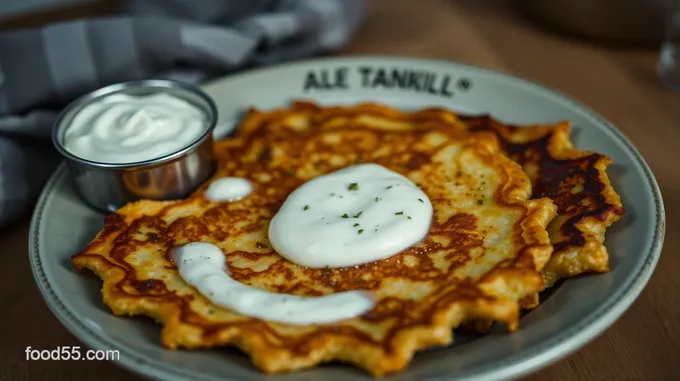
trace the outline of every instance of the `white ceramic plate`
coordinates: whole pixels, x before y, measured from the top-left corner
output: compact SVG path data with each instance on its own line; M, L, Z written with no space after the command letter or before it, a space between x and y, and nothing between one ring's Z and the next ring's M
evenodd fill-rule
M482 337L457 336L456 343L450 347L418 353L407 371L388 379L396 381L459 380L496 380L513 378L536 370L581 347L612 324L639 295L652 273L661 251L665 225L662 199L655 179L639 153L623 135L597 114L571 99L533 83L489 70L447 62L381 57L359 57L355 58L313 60L262 69L226 77L204 87L215 99L220 111L219 133L224 134L234 127L246 107L269 108L288 105L294 99L307 98L323 104L354 103L361 101L377 101L404 108L414 108L438 105L465 112L489 113L503 121L520 124L571 120L574 126L573 138L577 147L608 155L614 162L609 171L613 185L620 194L626 210L626 215L607 232L607 243L611 259L611 273L569 279L555 289L540 306L523 317L517 333L507 334L501 330ZM114 317L101 302L99 279L74 272L69 257L81 249L102 226L104 216L86 206L76 193L67 170L62 165L45 187L33 218L30 236L30 255L35 278L49 307L65 326L92 349L120 350L119 365L150 378L166 380L327 380L348 381L369 379L364 373L350 366L326 365L305 372L276 376L265 376L258 373L243 354L234 350L171 351L163 349L159 344L160 327L145 319ZM406 79L400 86L383 80L393 69L412 73L413 80ZM415 88L416 78L426 78L433 83L419 90Z

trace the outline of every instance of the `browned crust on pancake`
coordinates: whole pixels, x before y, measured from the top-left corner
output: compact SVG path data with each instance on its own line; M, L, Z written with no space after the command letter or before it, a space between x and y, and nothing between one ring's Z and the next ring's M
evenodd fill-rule
M278 122L292 111L280 110L269 113L250 111L236 137L215 144L221 164L219 175L245 176L255 183L254 194L243 200L229 204L211 203L201 198L205 185L188 199L174 202L142 201L130 204L106 218L105 227L81 253L73 256L74 268L93 270L103 281L102 293L104 302L116 315L147 315L163 325L161 343L168 348L194 348L233 345L248 353L256 366L268 374L291 371L334 360L355 364L377 377L404 370L415 351L433 346L450 344L453 329L463 322L478 319L504 322L511 331L517 328L519 313L518 300L536 293L544 286L541 271L550 258L552 246L545 228L557 210L548 199L529 200L529 180L517 165L501 154L497 139L491 134L470 134L463 129L446 131L448 135L498 171L504 180L493 192L494 203L520 211L523 216L512 227L515 257L501 262L481 277L456 278L453 274L458 262L465 263L471 259L471 249L479 247L480 237L475 233L476 219L472 214L458 213L442 221L433 221L429 237L446 237L448 245L430 239L391 258L354 268L335 270L303 269L278 257L265 239L245 242L249 247L226 254L233 277L247 284L265 284L274 291L311 295L355 289L380 289L382 279L394 277L431 284L434 291L417 300L383 297L373 311L363 316L335 324L302 327L259 320L213 306L197 292L176 291L169 285L176 280L176 270L167 252L176 245L198 240L217 244L261 230L260 226L237 224L253 213L261 213L263 219L271 218L287 194L310 177L359 162L376 162L408 176L432 163L428 159L438 152L412 148L414 135L445 127L436 119L422 121L423 113L403 113L387 110L391 120L408 121L410 127L400 130L399 125L386 125L365 140L373 142L388 141L391 137L407 146L386 156L378 156L377 146L363 147L360 139L352 141L353 137L368 133L359 120L330 119L308 104L297 104L292 109L309 108L311 125L292 119L285 129ZM316 147L316 151L333 151L346 157L347 162L332 165L325 161L313 163L303 154L313 135L338 128L353 144ZM129 263L131 255L143 250L155 263L162 263L175 279L142 278L138 269ZM452 270L437 271L429 254L442 251L449 253ZM429 178L421 187L435 201L440 187L450 180ZM265 270L257 271L233 266L236 261L260 261L272 260ZM286 160L278 162L278 156L269 149L276 141L288 148ZM255 177L259 173L268 173L276 187L267 186ZM281 274L287 280L275 286L271 280ZM409 256L419 260L416 267L407 267ZM192 214L170 220L181 211ZM358 286L357 279L368 276L369 280ZM442 118L451 118L450 114L442 113Z
M504 125L488 116L474 117L460 117L471 131L493 131L500 138L503 151L513 160L520 164L531 180L533 187L533 198L549 197L558 206L558 215L548 226L554 248L553 255L543 271L545 287L550 287L559 279L576 276L585 273L600 273L609 271L609 256L604 242L606 229L623 216L624 209L619 196L613 188L606 171L612 160L605 155L575 149L569 139L570 124L566 121L551 125L514 126Z
M504 124L487 115L473 116L458 114L442 108L426 108L413 113L405 113L396 109L373 103L366 103L355 106L326 108L316 117L319 121L341 115L378 115L397 120L410 120L427 125L440 124L443 128L456 133L462 128L474 132L492 133L499 139L502 150L510 158L521 165L532 182L533 190L532 198L549 197L558 207L558 215L548 227L555 250L543 273L546 289L560 279L588 273L600 273L609 271L609 256L604 242L606 229L621 218L625 212L619 196L613 188L606 171L612 160L608 157L598 153L576 149L569 140L570 122L564 121L551 125L532 125L516 126ZM538 295L530 295L522 301L523 308L531 308L539 304ZM294 107L306 109L321 109L313 102L298 102Z

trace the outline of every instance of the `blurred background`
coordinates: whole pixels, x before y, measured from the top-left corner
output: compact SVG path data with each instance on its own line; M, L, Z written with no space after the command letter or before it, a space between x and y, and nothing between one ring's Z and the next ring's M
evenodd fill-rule
M491 68L536 81L558 90L586 104L612 122L634 143L652 169L664 195L668 225L664 253L652 279L642 295L622 318L602 336L574 355L528 378L532 380L674 380L680 348L680 276L680 264L675 255L680 249L680 229L680 178L676 163L680 142L680 99L674 89L680 89L676 55L680 25L679 0L369 0L359 27L343 43L309 55L393 55L450 60ZM25 362L23 348L29 345L44 348L79 344L50 314L34 285L28 264L26 243L31 208L20 210L12 221L0 229L0 249L4 256L0 272L0 315L4 324L0 324L0 380L36 379L65 380L82 379L83 374L97 374L100 380L134 379L124 371L108 363L84 362L75 367L67 362ZM43 26L56 22L117 14L127 5L125 0L0 0L0 35ZM166 4L171 9L174 0L150 0L146 3ZM172 9L173 18L190 10ZM12 164L0 161L0 168Z
M566 31L570 31L584 36L589 35L603 38L633 41L660 41L664 34L664 23L666 11L672 4L673 0L554 0L550 1L534 0L513 0L513 5L526 11L547 24L552 24ZM0 20L5 28L34 26L76 17L100 15L112 13L124 5L125 0L3 0L0 6ZM472 1L442 0L442 4L448 1L457 5L465 6ZM395 6L408 5L408 2L396 0ZM479 3L504 3L504 1L483 1Z

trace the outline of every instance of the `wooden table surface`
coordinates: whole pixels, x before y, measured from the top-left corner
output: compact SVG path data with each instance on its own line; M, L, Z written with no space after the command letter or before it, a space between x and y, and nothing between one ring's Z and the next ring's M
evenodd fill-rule
M397 0L376 0L369 3L369 13L366 22L354 40L341 54L394 54L452 60L501 70L535 80L557 89L585 103L614 123L639 149L652 169L662 189L667 213L667 234L662 256L651 281L636 302L611 328L578 352L524 379L536 381L617 380L680 380L680 199L680 178L677 157L680 146L680 98L662 86L656 76L657 49L615 49L573 40L542 30L527 22L507 2L488 0ZM0 273L0 380L82 380L94 377L101 381L138 379L115 365L106 362L26 361L24 350L27 346L40 349L53 349L59 346L80 345L77 339L65 330L52 315L41 298L32 278L27 254L29 216L0 231L0 249L3 255Z

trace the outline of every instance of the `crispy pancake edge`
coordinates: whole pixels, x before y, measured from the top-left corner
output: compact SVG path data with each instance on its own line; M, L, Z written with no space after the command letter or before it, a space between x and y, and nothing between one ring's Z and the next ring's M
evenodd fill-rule
M609 157L598 153L575 149L570 140L571 125L565 121L550 126L538 125L520 127L504 125L488 116L463 119L472 131L494 131L500 139L504 150L508 156L526 168L528 162L534 163L527 157L530 153L540 155L538 176L530 176L534 189L533 198L549 197L558 205L558 217L550 223L549 229L554 247L553 255L543 271L546 289L559 280L587 273L601 273L610 271L608 251L604 243L606 230L623 216L625 212L620 197L611 184L607 170L612 161ZM578 202L564 199L567 194L580 193L584 196ZM583 183L570 183L570 180L584 180ZM564 175L557 178L552 177L556 172Z

